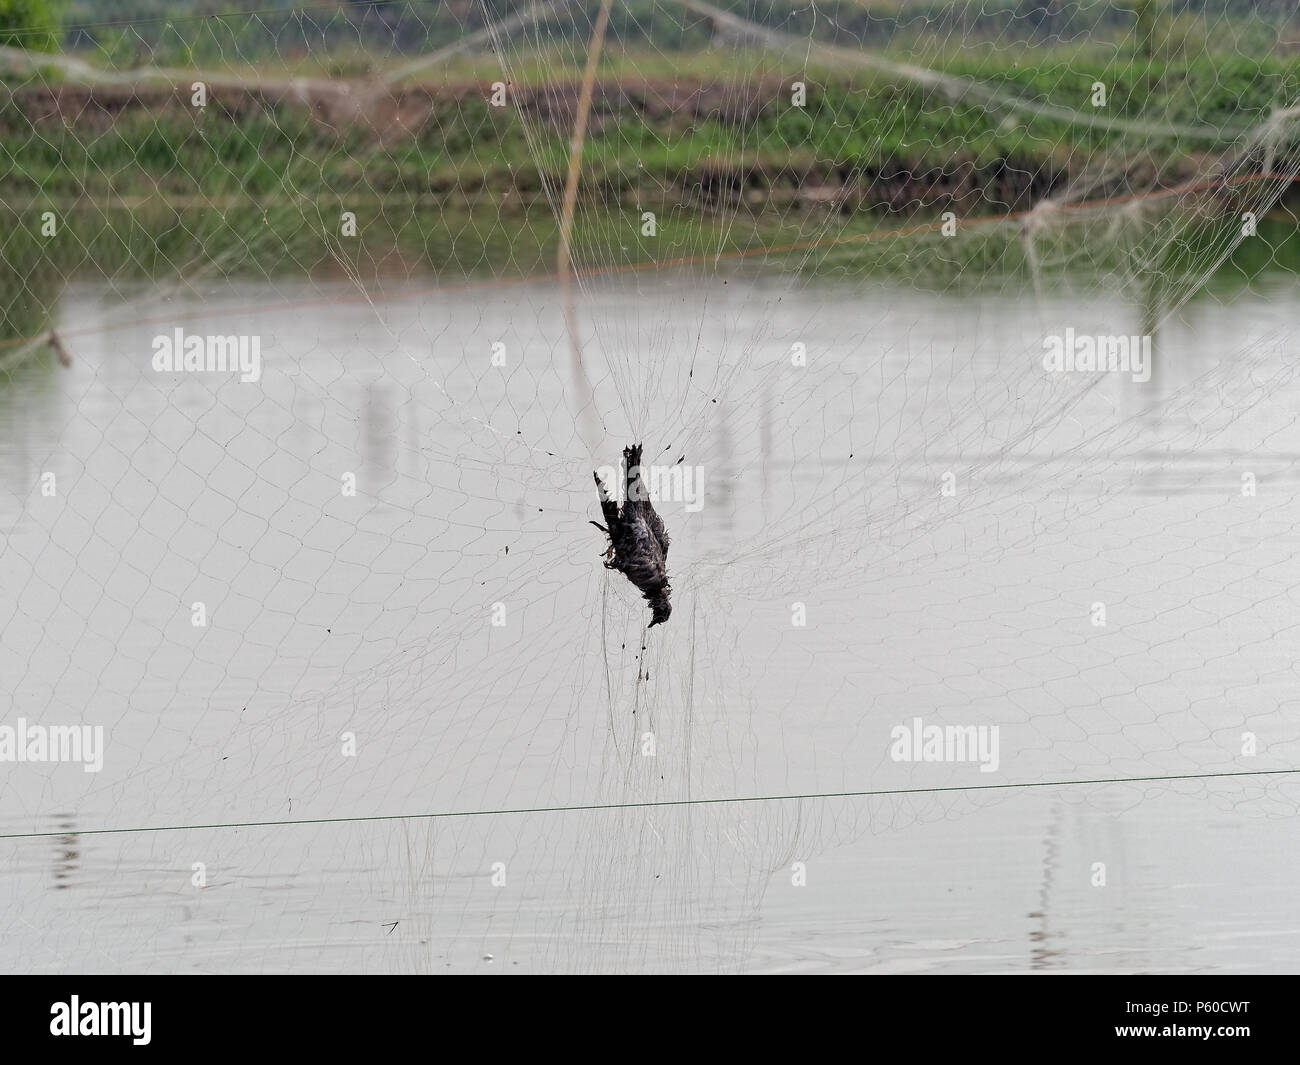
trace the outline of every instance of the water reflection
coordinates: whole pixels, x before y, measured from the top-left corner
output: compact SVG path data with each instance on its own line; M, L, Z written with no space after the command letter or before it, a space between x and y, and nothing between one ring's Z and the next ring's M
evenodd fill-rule
M61 377L67 373L49 344L40 344L29 350L0 351L0 426L5 427L0 439L0 528L8 528L19 519L26 504L41 491L41 474L48 472L56 473L54 486L57 491L59 473L67 469L67 456L61 451L58 427L66 421L68 404ZM11 357L6 366L5 355L22 355L17 361Z
M397 390L390 381L371 381L366 384L361 405L361 447L367 493L379 497L384 489L397 476L398 418Z
M772 557L787 544L766 524L775 517L805 536L812 517L834 516L853 565L809 576L852 602L852 615L789 637L777 564L770 576L737 550L724 588L683 579L672 632L645 642L643 606L607 595L589 531L573 539L549 515L579 526L593 499L588 471L546 485L521 468L518 497L490 471L478 482L450 459L412 486L395 479L398 441L421 456L416 390L433 370L360 378L346 346L299 333L298 377L269 375L257 414L218 405L221 446L207 451L193 423L179 425L179 457L158 447L159 476L124 481L119 442L141 432L158 444L174 413L156 388L119 389L142 373L133 353L115 348L64 373L52 357L25 364L0 392L0 461L25 500L46 454L72 455L113 491L113 528L158 530L101 553L82 597L61 595L66 566L41 559L52 530L68 545L82 527L44 525L7 545L21 619L0 631L14 657L40 631L21 667L66 705L119 701L118 744L138 755L66 803L33 786L19 806L76 810L58 821L54 886L69 887L84 866L76 824L247 821L290 808L294 817L591 803L632 804L821 787L863 788L894 771L875 740L883 717L973 701L1024 707L1040 759L1022 771L1097 759L1055 701L1087 683L1118 714L1140 682L1151 709L1188 758L1208 759L1185 708L1202 697L1202 713L1239 713L1222 699L1222 667L1180 640L1159 664L1177 682L1162 689L1127 672L1132 646L1098 665L1069 613L1107 579L1171 629L1196 631L1216 591L1239 586L1239 571L1214 576L1203 557L1161 537L1179 512L1161 512L1133 530L1167 553L1168 572L1110 550L1109 531L1141 510L1097 495L1055 542L1043 489L997 448L1046 423L1026 461L1057 464L1055 429L1039 408L1004 401L1025 385L1024 363L992 359L971 371L970 347L988 354L1001 339L973 335L986 315L1012 335L1033 315L1011 286L936 316L930 296L892 289L861 364L828 368L825 389L778 415L769 382L756 417L735 398L756 392L748 380L691 427L708 471L704 535L673 550L686 575L692 554L769 537ZM210 964L302 964L389 950L414 967L476 964L508 943L551 969L742 968L756 947L769 881L810 855L803 804L793 802L473 819L460 827L373 830L364 862L344 830L213 833L240 881L282 877L236 901L197 896L178 952L197 941ZM1132 946L1142 925L1123 894L1131 870L1108 817L1058 805L1041 831L1008 815L999 824L1026 866L1013 912L988 918L987 941L1010 940L1035 968L1073 967L1099 942ZM434 543L441 558L378 604L355 590L389 565L339 572L380 558L397 538L367 531L353 512L313 530L315 551L298 551L303 526L285 526L282 486L257 482L257 463L269 445L299 461L320 453L321 439L295 430L305 420L362 460L367 489L411 510L410 540ZM850 437L867 440L881 480L937 454L968 464L980 452L1013 489L973 510L899 529L887 552L876 552L878 527L837 506ZM150 849L169 845L123 834L96 880L106 898L133 876L128 914L167 918L169 902L148 871L190 864ZM798 894L794 920L773 932L788 952L812 951L797 922L853 920L871 875ZM497 568L496 549L472 547L506 502L531 519L523 485L547 500L545 527L510 558L529 573ZM293 645L309 615L302 589L338 595L349 626L366 634L350 657ZM531 438L571 437L566 395L539 373L509 406ZM535 610L517 641L476 656L484 609L508 577ZM211 630L193 637L166 595L200 576L219 603ZM807 293L832 336L862 335L860 292ZM925 854L918 875L988 870L986 853L976 846ZM1252 670L1286 676L1290 649L1265 633L1251 640ZM911 806L880 803L878 828L920 848ZM436 302L457 342L481 336L483 310ZM490 458L455 426L433 426L443 457ZM293 580L250 562L271 534L284 537ZM1142 597L1142 577L1176 588L1184 570L1206 581L1172 603ZM1249 429L1267 442L1295 416L1286 394ZM890 928L927 921L904 886L889 901ZM737 483L757 453L763 487L761 519ZM1156 284L1141 293L1142 321L1157 329L1166 297ZM335 754L340 727L362 736L363 757L347 765ZM1229 517L1197 507L1194 526L1208 541ZM1088 311L1098 318L1132 312L1091 289ZM862 950L907 951L871 929L856 932ZM1162 371L1177 379L1181 354L1161 329ZM1253 558L1253 572L1280 583L1290 562ZM788 454L816 491L771 474ZM94 644L103 661L79 670L63 654ZM474 415L502 410L487 387L471 392ZM540 289L519 320L542 322L550 293ZM84 294L63 314L94 320L94 302ZM36 917L59 905L33 892L23 913ZM1089 862L1107 862L1108 887L1088 884ZM306 505L324 510L338 498L334 484ZM693 316L689 278L671 296ZM1135 753L1123 729L1112 735L1121 755ZM48 880L48 842L41 839L39 877ZM437 513L418 507L438 484ZM1191 417L1192 403L1152 418ZM509 875L500 888L489 879L500 861ZM318 413L346 408L341 428ZM953 372L931 353L956 351ZM754 303L721 310L738 322ZM727 598L747 582L743 610ZM776 433L812 431L795 445ZM805 305L790 326L808 329Z
M73 833L77 826L75 816L65 815L59 820L58 829L70 834L54 837L55 857L53 876L55 890L61 890L70 887L78 871L81 854L81 839Z
M1039 904L1036 912L1027 915L1036 925L1030 929L1030 968L1037 970L1051 968L1054 959L1065 953L1054 945L1054 941L1060 937L1060 933L1053 930L1052 912L1054 888L1059 875L1060 849L1060 830L1063 811L1059 804L1052 807L1043 846L1042 878L1038 895Z

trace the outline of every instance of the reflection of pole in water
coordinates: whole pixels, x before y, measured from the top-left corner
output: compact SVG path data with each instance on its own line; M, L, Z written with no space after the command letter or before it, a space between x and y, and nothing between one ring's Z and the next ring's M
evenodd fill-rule
M1106 934L1132 953L1157 925L1139 913L1132 913L1126 882L1132 871L1126 857L1123 824L1104 809L1088 804L1058 803L1053 806L1044 845L1043 871L1037 910L1027 915L1038 923L1029 933L1032 970L1059 968L1069 955L1103 949ZM1065 942L1071 928L1079 929L1073 951L1067 951ZM1053 920L1061 909L1068 922L1064 930L1058 930ZM1056 896L1063 891L1065 906L1060 908ZM1130 953L1135 965L1139 959Z
M571 289L572 280L566 272L561 277L561 288L566 330L570 339L574 385L577 398L577 427L589 454L595 455L597 442L601 438L596 414L594 393L583 359L578 319Z
M64 815L64 819L58 827L68 834L55 837L55 845L56 855L54 869L54 889L64 889L70 887L69 881L76 872L80 856L79 849L79 838L75 833L75 821L71 815Z
M362 431L363 459L371 483L378 487L386 485L396 476L395 455L396 431L396 415L391 394L386 386L378 382L372 382L367 385L362 411L363 427Z
M1031 969L1046 969L1051 967L1053 959L1063 952L1051 949L1050 941L1060 935L1050 930L1049 921L1051 897L1055 883L1060 855L1060 833L1061 807L1057 805L1052 808L1051 818L1044 843L1043 878L1040 886L1038 910L1027 916L1038 921L1038 927L1030 931L1031 955Z
M37 488L41 476L50 466L52 427L64 425L68 417L57 409L72 402L60 386L60 369L48 343L43 341L18 362L0 361L0 492L11 495L15 506L21 508Z

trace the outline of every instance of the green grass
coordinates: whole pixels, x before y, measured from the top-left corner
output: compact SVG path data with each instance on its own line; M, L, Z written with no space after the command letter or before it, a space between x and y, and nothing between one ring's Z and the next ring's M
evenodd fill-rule
M1198 57L1192 60L1142 62L1090 46L955 53L941 57L943 70L1010 98L1069 110L1075 118L1037 115L972 99L955 103L932 89L867 71L812 66L805 74L766 57L710 52L664 55L612 54L601 72L602 84L621 88L599 96L583 157L583 195L605 203L638 190L694 188L703 175L725 172L732 185L831 180L828 175L950 170L963 164L1063 176L1097 159L1120 165L1139 154L1174 179L1194 172L1213 143L1178 134L1176 126L1246 126L1263 121L1273 108L1300 99L1300 58ZM427 194L473 202L505 192L536 197L544 179L560 185L567 165L569 130L532 112L530 141L516 109L490 107L480 80L501 74L477 58L445 71L430 111L416 128L393 137L352 125L329 126L299 106L215 97L205 112L196 113L180 95L145 106L126 106L112 117L76 103L66 122L35 119L32 94L19 90L0 101L0 192L6 196L88 197L97 201L156 189L161 195L346 197ZM744 118L731 120L717 112L653 114L628 102L665 78L714 91L718 99L750 99ZM570 83L575 74L552 56L513 68L515 92ZM1091 123L1092 116L1149 122L1170 131L1141 135ZM788 86L798 76L809 84L808 105L791 107ZM1089 99L1095 81L1107 84L1107 107L1094 110Z
M575 259L580 265L635 262L783 244L811 232L862 235L935 217L947 204L938 197L922 212L908 197L906 175L974 171L956 209L962 217L1004 214L1029 204L1028 183L1060 185L1085 169L1110 171L1115 191L1205 174L1225 147L1170 132L1138 135L1088 122L1092 83L1108 85L1107 117L1177 125L1253 124L1300 97L1300 57L1193 56L1143 60L1107 43L952 45L932 41L927 51L885 53L897 61L922 62L1016 99L1077 112L1077 121L950 99L906 80L826 61L795 67L770 55L706 49L673 53L644 48L611 49L599 73L610 95L598 94L583 155ZM504 276L546 273L555 267L555 223L542 187L562 187L570 148L566 122L489 106L483 84L501 75L492 57L465 57L440 72L424 117L398 134L351 122L326 123L302 106L216 92L206 111L194 111L186 95L147 94L138 101L70 89L64 115L50 114L48 97L30 87L0 86L0 253L10 329L24 334L31 288L84 271L110 276L186 276L207 264L221 272L244 268L253 276L340 271L340 256L362 275ZM896 241L831 246L814 257L819 269L915 271L938 277L1017 267L1018 236L995 229L910 259L913 246ZM512 63L513 92L570 84L578 77L578 51L558 48ZM845 184L856 210L839 214L798 203L801 189ZM715 93L698 116L654 105L673 85ZM55 209L72 240L46 241L37 235L40 212ZM655 210L661 221L659 237L648 243L638 234L641 210ZM356 212L362 235L351 243L337 236L341 211ZM807 108L790 107L788 89L797 76L810 86ZM1279 166L1296 159L1295 132L1278 146ZM726 118L718 102L743 103L743 118ZM1092 268L1122 270L1098 251Z

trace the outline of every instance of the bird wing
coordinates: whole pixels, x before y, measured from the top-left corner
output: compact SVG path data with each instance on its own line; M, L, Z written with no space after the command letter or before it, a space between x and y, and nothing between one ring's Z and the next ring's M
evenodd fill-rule
M670 539L662 521L650 502L646 501L642 512L649 530L659 545L662 556L666 560L670 543Z
M622 527L624 538L619 547L619 568L635 586L639 588L647 598L652 598L668 586L666 560L658 540L647 523L637 517Z
M602 512L611 538L614 536L619 519L619 515L617 502L610 498L609 494L598 473L592 473L598 490Z

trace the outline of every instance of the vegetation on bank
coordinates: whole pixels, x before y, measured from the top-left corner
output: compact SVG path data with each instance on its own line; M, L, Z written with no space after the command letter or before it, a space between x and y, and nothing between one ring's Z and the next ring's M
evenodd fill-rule
M896 208L901 204L1015 207L1108 156L1118 189L1126 186L1129 166L1140 160L1144 178L1172 183L1195 175L1249 127L1261 125L1285 101L1300 101L1300 59L1208 57L1137 65L1131 59L1049 51L1017 57L977 53L953 57L942 69L979 85L988 97L952 100L933 89L867 70L850 73L821 66L793 73L755 55L740 71L703 72L713 60L706 54L684 58L672 80L640 74L637 60L619 55L601 72L584 151L581 196L600 203L683 196L706 203L729 193L786 203L803 188L842 188L852 206ZM491 106L489 74L398 90L358 117L322 116L321 109L257 89L212 91L205 109L191 106L188 87L126 89L28 83L0 88L0 196L98 200L143 196L349 197L423 196L459 204L527 202L563 183L578 82L556 65L538 79L511 79L520 108ZM1300 141L1294 121L1278 143L1275 158L1285 162ZM809 86L806 107L791 106L791 85L800 78ZM1089 102L1096 82L1108 87L1104 110Z
M1010 0L829 0L813 9L801 0L716 0L716 6L800 46L784 54L739 47L733 27L670 0L622 0L614 6L584 149L580 195L590 204L681 202L694 206L827 203L854 209L1014 210L1104 162L1115 190L1179 181L1205 172L1246 131L1300 100L1300 55L1277 50L1294 11L1259 0L1125 0L1079 5ZM598 0L573 0L496 53L486 39L382 88L367 79L459 41L521 10L512 0L399 0L378 4L323 3L222 16L169 0L0 0L0 45L63 52L107 72L159 67L221 75L204 108L192 106L188 77L85 87L48 65L34 75L0 61L0 198L19 203L35 197L104 205L129 199L246 197L258 202L411 197L458 208L524 209L563 184L587 41ZM351 111L322 90L287 89L291 78L305 75L351 79L348 98L368 101ZM1300 139L1287 128L1281 138L1248 149L1285 164ZM490 106L491 85L508 81L513 106ZM901 64L945 78L943 87L899 72ZM791 104L794 83L808 85L806 105Z
M843 2L826 28L803 24L808 8L784 0L723 4L748 18L848 50L780 55L734 47L700 19L682 19L667 4L620 3L601 65L583 155L573 259L582 268L721 253L757 265L769 260L759 249L833 235L802 268L927 273L937 280L1023 265L1021 237L1013 226L975 231L916 258L914 243L872 238L955 210L962 219L1011 214L1066 186L1086 200L1175 184L1229 167L1236 173L1296 166L1299 121L1262 140L1241 135L1300 98L1300 56L1241 46L1261 25L1244 18L1212 22L1192 4L1174 19L1158 5L1129 1L1093 24L1101 33L1077 34L1058 6L984 2L975 21L955 22L952 3ZM391 5L382 25L365 11L314 8L295 22L274 10L246 18L77 27L77 0L57 38L83 60L110 70L155 65L214 69L230 80L195 108L188 83L85 87L52 70L0 76L0 251L12 324L35 285L91 268L117 276L334 272L370 276L542 275L555 267L554 201L564 182L586 38L554 29L541 47L453 55L349 110L336 98L284 88L288 75L323 73L359 79L478 28L481 4L438 4L450 22L417 5ZM0 0L0 36L30 49L50 43L36 28L58 14L42 0ZM1087 252L1088 268L1123 270L1124 241ZM42 212L53 209L75 239L49 243L38 234ZM952 79L942 90L889 68L889 63L919 65ZM1241 270L1294 257L1295 241L1277 236L1260 263L1242 259ZM641 210L655 209L662 224L653 242L638 235ZM352 244L338 237L342 212L354 212L361 232ZM508 80L512 106L491 106L492 82ZM804 107L790 101L795 81L808 85ZM1097 82L1107 86L1105 105L1092 104Z

